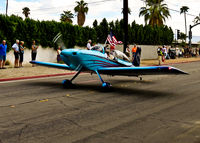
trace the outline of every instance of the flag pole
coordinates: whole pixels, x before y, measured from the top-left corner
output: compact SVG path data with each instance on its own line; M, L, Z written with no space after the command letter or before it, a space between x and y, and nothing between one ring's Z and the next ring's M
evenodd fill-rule
M104 44L104 48L105 47L107 42L107 37L106 40Z

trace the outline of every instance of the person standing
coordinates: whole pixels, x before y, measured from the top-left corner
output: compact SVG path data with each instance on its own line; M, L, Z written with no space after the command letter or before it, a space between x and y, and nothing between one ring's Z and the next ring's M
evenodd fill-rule
M161 65L162 61L163 51L162 53L162 48L160 47L159 46L157 50L158 58L158 65Z
M135 53L136 55L137 47L135 43L134 46L132 49L132 61L134 61Z
M130 50L129 43L126 48L126 52L125 53L128 58L130 58Z
M57 62L58 64L61 60L60 53L61 55L61 46L58 46L57 53Z
M87 50L91 50L92 46L91 45L92 41L90 40L88 40L87 46Z
M34 39L32 46L32 52L31 53L32 61L35 61L36 59L37 52L38 46L35 45L35 41ZM32 64L32 68L33 67L36 65Z
M25 49L24 45L24 41L21 41L20 43L19 50L20 48L19 52L20 50L19 56L20 54L19 67L24 67L22 65L24 57L24 49Z
M16 42L12 47L14 51L15 60L14 63L14 68L19 68L19 40L16 40Z
M2 44L0 44L0 69L7 69L5 67L6 55L7 47L5 39L4 41L3 39Z
M136 51L133 62L131 63L135 66L140 66L141 50L141 47L137 47Z

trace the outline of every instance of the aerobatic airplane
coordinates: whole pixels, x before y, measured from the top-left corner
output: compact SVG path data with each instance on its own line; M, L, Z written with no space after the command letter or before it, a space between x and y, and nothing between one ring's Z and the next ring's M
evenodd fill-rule
M77 71L77 72L71 80L63 80L63 83L62 81L64 87L71 87L73 86L72 81L82 72L96 73L100 79L102 83L102 87L106 87L106 88L111 86L111 84L103 80L100 74L102 74L114 76L118 75L123 76L136 76L136 77L144 75L151 75L172 74L187 74L187 73L176 68L168 66L157 66L137 67L133 66L132 63L116 57L113 59L108 58L108 57L105 53L104 47L102 45L98 45L94 47L93 46L92 50L68 49L62 50L62 51L60 55L65 64L50 63L46 62L36 61L30 61L30 63L45 66L64 69Z

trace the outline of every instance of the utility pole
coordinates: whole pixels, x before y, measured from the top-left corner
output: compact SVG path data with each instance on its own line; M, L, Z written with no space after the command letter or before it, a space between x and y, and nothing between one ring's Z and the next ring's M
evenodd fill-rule
M7 0L6 7L6 15L7 17L8 9L8 0Z
M123 12L124 26L124 45L123 52L125 53L127 45L128 39L128 0L123 0Z
M191 40L192 38L192 31L191 31L193 27L194 27L200 24L200 23L197 23L192 26L190 24L189 29L189 48L193 47L192 46Z

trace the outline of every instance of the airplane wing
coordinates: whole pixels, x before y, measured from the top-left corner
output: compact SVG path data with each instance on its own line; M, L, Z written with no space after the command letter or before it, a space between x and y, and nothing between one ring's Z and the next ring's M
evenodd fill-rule
M134 76L143 75L155 75L172 74L189 74L185 72L173 67L167 66L150 66L148 67L110 67L97 69L99 70L97 71L101 74L114 75L112 76L117 75Z
M35 61L30 61L31 64L35 64L39 65L44 66L55 68L57 68L71 70L68 65L64 64L51 63L47 62Z

